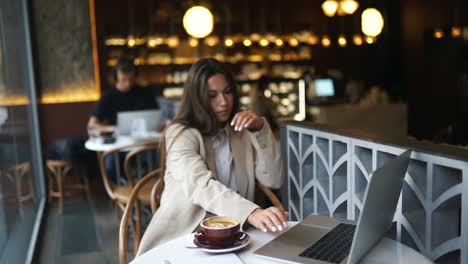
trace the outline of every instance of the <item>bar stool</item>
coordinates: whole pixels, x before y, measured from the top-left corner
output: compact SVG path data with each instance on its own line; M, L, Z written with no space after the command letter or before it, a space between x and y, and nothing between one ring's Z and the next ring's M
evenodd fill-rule
M23 216L24 214L23 203L31 199L35 205L36 199L34 187L32 182L33 180L30 174L31 166L29 162L24 162L13 167L8 170L6 174L10 181L13 182L15 186L16 200L20 215ZM26 191L23 184L27 184Z
M51 202L53 198L58 198L59 202L59 214L63 214L63 200L65 196L70 196L72 192L65 192L65 186L67 190L69 189L80 190L84 190L86 195L87 199L90 200L90 190L87 175L78 175L77 174L78 178L82 178L83 183L75 183L64 185L65 181L70 181L71 171L73 166L70 162L59 160L47 160L46 165L48 170L49 188L49 202Z

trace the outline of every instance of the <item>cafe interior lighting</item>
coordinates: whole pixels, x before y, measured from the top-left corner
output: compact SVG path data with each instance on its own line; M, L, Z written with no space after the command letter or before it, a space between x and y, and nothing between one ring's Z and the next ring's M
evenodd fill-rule
M260 46L264 47L268 46L269 42L266 38L262 38L259 42Z
M147 43L148 46L152 48L153 48L164 43L164 39L161 37L149 37Z
M157 46L157 44L155 40L153 39L149 39L147 45L149 46L147 47L152 47L152 48Z
M192 47L197 47L199 43L198 39L194 38L190 38L189 41L189 45Z
M441 29L436 29L435 31L434 29L434 33L433 36L438 39L440 39L444 37L444 35L445 35L443 30Z
M288 40L289 45L293 47L295 47L299 45L299 42L296 38L292 37Z
M453 38L457 38L461 37L462 33L462 31L460 27L452 27L451 30L451 35Z
M298 83L299 95L299 113L298 113L294 116L294 120L298 121L302 121L305 120L306 116L306 103L305 82L302 78Z
M338 41L338 45L341 47L345 47L347 45L347 41L345 37L341 35L340 37L339 35Z
M369 8L365 10L364 10L361 16L361 28L363 33L367 36L371 37L375 37L379 35L381 33L384 26L384 22L382 14L377 9L373 8Z
M321 41L321 42L324 47L329 47L331 45L331 41L329 37L328 36L324 36Z
M278 39L275 40L275 42L276 46L280 47L283 46L284 43L283 40L282 40L278 38Z
M258 42L261 38L260 34L256 33L252 33L250 36L251 41L254 42Z
M339 6L339 5L338 1L334 0L326 0L326 1L322 3L321 7L325 15L329 17L333 17L336 13Z
M232 47L234 45L234 41L230 38L226 38L224 42L225 46L230 47Z
M319 39L316 35L312 35L307 38L307 43L310 45L315 45L319 43Z
M189 35L196 38L203 38L209 35L213 30L213 16L209 9L205 7L201 6L194 6L189 8L184 15L183 20L183 24L184 28Z
M215 36L210 36L205 39L205 42L208 46L212 47L216 46L219 42L219 38Z
M368 37L370 36L366 37L366 43L369 44L373 44L375 41L376 40L372 37Z
M243 41L243 45L247 47L251 46L252 45L252 41L248 39L244 39Z
M125 38L121 38L115 37L113 38L109 38L105 40L105 45L108 46L123 46L127 44L127 40Z
M171 48L176 48L179 44L179 40L177 36L172 36L167 39L167 45Z
M275 35L271 34L267 34L265 37L268 41L272 43L276 41L277 37Z
M362 36L358 35L354 35L353 38L353 43L357 46L361 46L363 44L363 40Z
M343 0L339 3L339 7L345 14L350 15L352 15L358 8L359 7L359 3L357 1L353 0Z
M136 43L135 39L133 37L129 37L131 38L128 38L127 43L128 47L134 47Z

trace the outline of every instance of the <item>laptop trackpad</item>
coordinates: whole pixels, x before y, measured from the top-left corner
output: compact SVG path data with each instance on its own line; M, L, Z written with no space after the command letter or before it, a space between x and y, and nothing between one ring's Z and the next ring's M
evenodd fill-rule
M323 236L331 230L328 228L312 227L306 225L298 224L286 232L280 235L270 242L265 245L255 252L257 254L266 256L271 257L275 257L285 259L297 259L300 253L317 241Z

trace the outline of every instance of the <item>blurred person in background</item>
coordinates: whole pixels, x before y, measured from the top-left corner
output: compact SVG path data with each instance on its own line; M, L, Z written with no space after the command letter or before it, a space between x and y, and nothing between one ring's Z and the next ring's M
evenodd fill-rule
M95 126L104 131L114 130L116 125L117 113L125 111L150 109L154 109L158 108L155 99L150 95L146 93L136 84L137 70L131 60L124 58L120 58L114 68L113 73L115 84L112 88L104 92L99 101L93 107L88 123L88 127Z

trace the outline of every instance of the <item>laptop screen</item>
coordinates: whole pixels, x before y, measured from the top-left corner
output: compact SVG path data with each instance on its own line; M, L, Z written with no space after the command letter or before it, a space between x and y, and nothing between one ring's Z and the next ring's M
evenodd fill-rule
M315 93L317 97L330 97L335 95L335 91L332 79L319 79L315 80Z
M118 112L117 117L117 124L120 135L130 135L135 126L138 120L139 123L144 122L144 127L146 131L154 131L163 119L161 110L138 110L134 111L130 111Z

